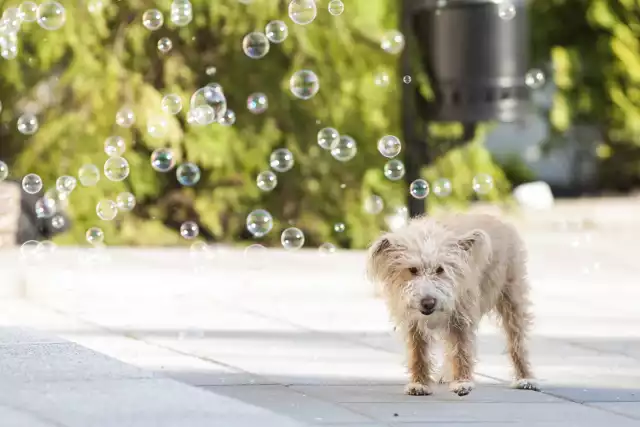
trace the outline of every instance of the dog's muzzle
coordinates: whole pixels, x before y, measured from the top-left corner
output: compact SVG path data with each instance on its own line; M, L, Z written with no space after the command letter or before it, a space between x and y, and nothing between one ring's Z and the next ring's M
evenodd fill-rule
M437 300L433 297L424 297L420 302L420 309L419 307L420 312L424 315L428 315L432 314L435 310L436 308Z

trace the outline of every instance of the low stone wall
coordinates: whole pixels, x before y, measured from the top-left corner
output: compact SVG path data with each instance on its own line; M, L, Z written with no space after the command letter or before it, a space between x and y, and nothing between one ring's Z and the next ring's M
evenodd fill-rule
M0 182L0 248L13 247L16 243L16 237L18 233L20 214L21 216L21 195L20 188L16 183L10 182Z

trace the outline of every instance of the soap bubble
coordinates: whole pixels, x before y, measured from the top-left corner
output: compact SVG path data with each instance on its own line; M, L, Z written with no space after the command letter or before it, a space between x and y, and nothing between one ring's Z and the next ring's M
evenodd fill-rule
M330 255L335 253L336 251L336 247L334 244L330 243L324 243L319 247L319 251L321 255Z
M116 216L118 212L117 204L113 200L104 199L99 201L96 207L96 211L97 215L100 219L108 221L113 220Z
M285 22L279 20L275 20L268 23L265 28L265 34L268 40L272 43L278 44L283 42L288 36L288 28Z
M317 9L316 5L315 0L292 0L289 4L288 8L288 12L289 16L294 23L301 25L306 25L312 22L316 17L317 13Z
M162 37L164 38L159 39L157 43L157 50L164 54L168 53L172 48L173 46L172 40L167 37Z
M193 163L183 163L177 168L176 175L178 181L181 185L186 186L192 186L197 184L200 180L201 174L199 167Z
M18 118L17 124L17 128L20 133L27 135L31 135L35 133L39 128L38 118L34 115L29 113L25 113Z
M381 40L381 48L386 52L392 54L398 54L404 49L405 43L405 39L402 33L396 30L386 31Z
M394 159L386 163L384 167L384 175L390 180L395 181L400 180L404 176L405 172L405 168L403 163L399 160Z
M328 5L328 10L330 14L334 16L338 16L342 14L344 10L344 5L342 1L340 0L331 0Z
M430 190L429 185L427 181L423 179L415 179L410 185L409 191L411 196L417 199L425 199L428 195Z
M171 3L170 18L171 22L178 27L182 27L188 25L192 21L193 17L193 9L190 1L186 0L177 0Z
M379 72L381 73L376 74L374 78L374 84L377 86L382 87L386 87L389 85L390 79L387 73L383 72Z
M81 166L78 172L78 178L81 184L85 187L89 187L94 186L99 182L100 178L100 171L95 165L91 164L86 164Z
M197 124L202 126L214 123L217 119L215 109L209 105L201 105L192 110L193 114L193 118Z
M1 161L0 162L0 182L4 181L8 176L9 174L9 170L8 166L5 162Z
M340 233L344 232L346 229L345 223L339 222L333 225L335 226L333 227L335 232Z
M302 70L293 74L290 80L290 89L295 97L305 100L312 98L319 90L320 86L318 78L314 72L309 70Z
M247 107L250 112L254 114L260 114L267 110L268 106L268 100L267 96L263 93L252 93L247 99Z
M269 51L270 47L268 38L262 33L258 32L252 32L243 37L242 47L245 54L249 57L253 59L259 59L264 57Z
M50 218L56 213L57 209L56 203L53 199L46 197L42 197L36 201L35 206L35 213L37 218Z
M432 182L432 190L434 194L438 197L446 197L450 195L452 191L452 185L449 179L445 178L439 178Z
M220 119L218 121L221 125L228 126L230 126L234 124L236 120L236 116L234 111L230 109L227 109Z
M105 140L104 147L104 151L108 156L112 157L117 156L121 156L125 152L126 148L126 144L123 138L119 136L110 136Z
M188 239L192 239L196 238L199 234L199 228L198 224L192 221L187 221L180 225L180 233L183 238Z
M202 123L210 118L207 106L213 108L213 117L216 122L225 115L227 108L227 102L223 92L220 86L216 84L210 84L195 91L190 100L190 107L195 113L195 119L201 121L198 123Z
M176 164L176 160L172 150L165 148L158 148L152 152L151 157L151 165L153 169L159 172L167 172L174 168Z
M166 136L168 128L167 120L164 117L157 115L150 117L147 122L147 132L151 137L156 138L162 138Z
M23 1L19 8L21 20L25 22L33 22L37 20L38 6L37 4L31 1Z
M513 3L509 0L502 0L498 5L498 14L500 18L506 21L510 20L514 18L516 14L516 9Z
M271 168L278 172L286 172L291 169L294 165L294 159L293 154L289 150L284 148L280 148L273 151L270 156L270 164Z
M62 229L66 224L66 222L63 216L61 215L56 215L51 219L51 223L52 227L58 230Z
M485 174L478 174L473 178L472 183L472 188L477 194L484 195L488 194L493 188L494 184L493 178L489 175Z
M303 246L305 241L305 237L302 231L296 227L292 227L284 230L281 235L281 243L285 250L295 250L299 249Z
M104 239L104 233L102 229L97 227L92 227L87 230L87 231L85 235L86 241L91 244L95 245L103 243Z
M357 146L356 142L353 138L348 135L343 135L339 138L338 142L333 145L331 149L331 155L337 160L342 162L346 162L354 158L357 153Z
M384 205L383 199L377 195L371 195L364 200L363 208L366 213L372 215L376 215L383 211Z
M17 57L18 51L17 45L11 42L8 42L3 45L0 45L1 49L0 50L0 56L7 60L11 60L16 58Z
M271 215L267 210L259 209L252 212L247 216L246 223L247 229L253 236L258 238L262 237L271 231L273 227L273 219Z
M121 157L111 157L105 162L104 167L104 174L109 180L114 181L122 181L128 177L130 172L130 167L128 162L125 158Z
M391 135L386 135L379 139L378 144L378 150L384 157L391 158L396 157L401 151L401 144L400 140L396 137Z
M39 250L39 242L34 240L28 240L22 244L20 250L22 258L32 258L37 257Z
M546 81L544 73L539 69L531 69L525 76L525 83L529 88L534 89L540 89L544 85Z
M126 107L122 107L116 114L116 124L124 128L128 128L132 126L135 122L135 114L130 108Z
M179 113L182 109L182 101L179 95L175 94L168 94L163 97L161 103L161 107L164 112L170 114L174 115Z
M40 242L37 248L38 253L40 254L44 253L45 254L49 254L55 252L57 249L57 245L53 242L49 240L45 240Z
M330 150L334 145L338 144L339 140L340 140L340 136L337 130L333 128L328 127L320 130L317 135L317 139L318 145L322 148L326 150Z
M66 13L64 8L60 3L53 1L47 1L38 6L36 19L39 25L46 30L58 30L66 23Z
M164 22L164 18L162 12L157 9L149 9L144 12L142 18L143 24L146 29L153 31L158 30L162 26Z
M259 189L266 192L271 191L277 186L277 177L275 173L269 170L258 173L256 180L256 182Z
M116 202L119 211L126 212L132 211L136 204L136 200L134 195L129 192L123 192L117 195Z
M209 76L213 76L216 74L217 70L215 66L210 66L206 68L205 73L205 74Z
M43 182L39 175L31 173L23 177L22 184L22 188L26 193L31 194L35 194L41 191L43 187Z
M403 78L403 82L406 84L410 84L412 80L411 76L407 75L406 74Z

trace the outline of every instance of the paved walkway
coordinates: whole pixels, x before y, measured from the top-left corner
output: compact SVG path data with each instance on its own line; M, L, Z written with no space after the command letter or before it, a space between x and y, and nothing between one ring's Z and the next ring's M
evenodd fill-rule
M103 254L63 250L21 267L14 254L0 253L3 277L21 279L2 282L5 298L0 300L0 421L1 427L55 427L152 426L156 427L332 425L337 426L459 426L463 425L574 426L640 426L640 285L636 276L639 268L635 249L639 235L594 231L588 233L539 231L528 233L537 321L531 345L534 365L545 390L541 393L512 390L506 386L510 377L502 336L489 321L482 325L479 347L478 389L462 399L440 387L431 397L412 397L401 394L405 378L402 348L389 323L382 302L375 298L362 276L362 253L352 252L323 257L313 250L290 254L274 251L245 258L241 252L218 253L210 259L177 250L112 250Z

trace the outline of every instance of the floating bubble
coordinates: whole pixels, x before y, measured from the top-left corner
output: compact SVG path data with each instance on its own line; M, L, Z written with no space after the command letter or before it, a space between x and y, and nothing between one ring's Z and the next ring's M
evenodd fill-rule
M516 9L513 3L509 0L502 0L498 5L498 15L502 20L508 21L514 18L516 14Z
M64 216L60 215L55 215L51 220L51 224L54 229L59 230L63 228L66 224L66 222Z
M128 192L124 192L117 195L116 202L119 211L126 212L133 210L136 204L136 198L132 193Z
M29 113L25 113L18 118L17 124L17 128L20 133L27 135L31 135L37 132L39 125L37 117L34 115Z
M166 54L171 51L173 45L172 40L167 37L162 37L164 38L159 39L157 43L157 47L158 51L164 54Z
M402 145L400 141L397 137L390 135L386 135L379 139L377 147L379 152L385 157L390 158L396 157L401 151Z
M403 78L403 82L406 84L410 84L412 80L411 76L407 75L406 74Z
M174 168L176 164L176 160L172 150L165 148L158 148L152 152L150 160L151 160L151 165L153 169L159 172L167 172Z
M380 196L376 195L371 195L364 200L363 208L366 213L372 215L376 215L382 212L384 208L384 201Z
M273 226L273 219L271 215L268 211L261 209L253 211L247 216L246 222L247 230L255 237L259 238L264 236L272 230Z
M319 251L321 255L330 255L335 253L336 251L336 247L334 244L330 243L326 242L328 243L324 243L319 247Z
M11 43L10 44L9 42L2 45L0 45L0 56L7 60L11 60L16 58L18 53L18 51L17 44Z
M168 94L163 97L161 104L161 108L165 113L174 115L179 113L182 109L182 101L179 95L175 94Z
M4 181L8 176L9 174L9 170L8 166L5 162L1 161L0 162L0 182Z
M149 118L147 124L147 132L151 137L156 138L162 138L166 136L168 129L168 124L166 119L161 116L157 115Z
M57 249L57 245L53 242L49 240L45 240L38 243L40 244L37 247L37 252L41 254L50 254L56 251Z
M60 3L53 1L48 1L39 5L37 11L36 18L38 25L46 30L51 30L51 31L60 29L66 23L66 15L65 8Z
M198 125L202 126L214 123L216 120L216 114L213 108L209 105L202 105L195 108L194 110L190 111L192 113L193 121Z
M47 203L53 204L56 210L61 210L65 209L68 205L68 200L69 192L64 192L58 191L57 188L52 188L45 192L43 198L47 199Z
M197 184L200 180L201 174L199 167L193 163L183 163L177 168L176 175L178 181L181 185L186 186L192 186Z
M268 38L263 33L257 32L252 32L248 34L243 38L242 46L244 53L249 57L253 59L259 59L264 57L269 51L270 47Z
M484 195L488 194L493 188L494 184L493 178L487 174L478 174L473 178L472 183L472 188L477 194Z
M34 22L37 20L38 10L38 5L31 1L23 1L19 8L21 20L25 22Z
M85 235L86 241L90 244L94 245L103 243L104 239L104 233L102 229L97 227L92 227L87 230L87 231Z
M342 162L346 162L354 158L357 153L357 145L355 140L351 137L347 135L342 135L337 143L335 143L331 149L331 155L337 160Z
M100 178L100 171L95 165L91 164L86 164L81 166L78 172L78 178L81 184L85 187L89 187L94 186L99 182Z
M258 244L252 244L244 249L244 255L245 259L249 259L251 261L250 265L254 268L261 267L262 262L267 251L267 248L262 245Z
M164 18L162 12L157 9L149 9L144 12L142 18L143 26L147 29L151 31L158 30L162 26L164 22Z
M234 124L236 120L236 116L234 111L230 109L227 109L223 115L218 121L221 125L228 126L230 126Z
M187 221L182 224L181 223L180 232L181 236L186 239L192 239L196 238L199 234L199 228L198 224L192 221Z
M338 16L342 14L344 10L344 3L340 0L331 0L328 5L328 10L330 14L334 16Z
M128 162L125 158L121 157L111 157L105 162L104 167L104 174L109 180L114 181L122 181L128 177L130 172L130 167Z
M92 14L96 14L101 12L102 11L104 7L103 0L89 0L89 3L87 7L89 12Z
M317 13L317 9L316 5L315 0L292 0L289 4L288 8L288 12L289 16L294 23L301 25L306 25L312 22L316 17Z
M384 167L384 175L390 180L395 181L399 180L404 177L405 172L405 168L403 162L399 160L394 159L386 163Z
M126 148L126 144L123 138L119 136L110 136L105 140L104 147L104 151L108 156L112 157L117 156L121 156L125 152Z
M208 66L205 71L206 75L210 76L214 76L216 74L217 70L215 66Z
M97 215L100 219L108 221L113 220L116 216L118 212L117 204L111 200L105 199L98 202L96 206L96 211Z
M124 128L128 128L132 126L135 122L135 114L130 108L126 107L122 107L116 114L116 124Z
M26 193L31 194L35 194L41 191L43 187L43 182L41 178L36 174L31 173L23 177L22 184L22 188Z
M252 93L247 99L247 107L250 112L254 114L260 114L267 110L268 106L268 100L267 96L263 93Z
M56 203L52 198L42 197L36 201L35 206L35 213L37 218L51 218L56 213L57 209Z
M335 226L333 227L335 232L340 233L344 232L346 229L345 223L339 222L333 225Z
M256 182L259 189L266 192L271 191L277 186L277 177L275 173L269 170L258 173L256 180Z
M290 170L294 165L294 159L293 154L289 150L284 148L280 148L273 151L270 156L270 164L271 168L278 172L286 172Z
M206 107L211 107L213 110L215 122L216 121L223 117L227 109L227 102L221 87L218 85L213 83L195 91L190 100L190 107L194 112L194 116L196 120L207 120L210 113ZM198 111L201 107L203 111Z
M427 181L423 179L416 179L410 184L409 191L411 196L417 199L425 199L428 195L430 190L429 185Z
M390 79L387 73L383 72L380 72L374 76L374 84L377 86L382 87L386 87L389 85Z
M381 48L386 52L392 54L399 54L404 49L405 43L405 39L402 33L396 30L387 31L382 37L381 42Z
M544 73L539 69L531 69L525 76L525 83L529 88L534 89L540 89L545 84L546 80Z
M333 146L337 145L340 139L339 133L336 129L328 127L329 128L324 128L319 131L317 135L317 139L318 145L322 148L326 150L330 150Z
M205 242L199 241L195 241L190 246L190 255L198 257L203 255L207 258L212 258L213 254L210 247Z
M214 82L210 82L212 83L209 83L205 86L221 93L224 94L224 92L222 86L218 83Z
M177 1L177 0L171 3L170 18L171 22L175 25L179 27L183 27L187 25L192 21L193 17L193 9L191 3L187 0L183 0Z
M268 23L265 28L265 34L268 40L272 43L278 44L283 42L288 36L288 28L285 22L279 20L275 20Z
M446 197L450 195L452 191L452 185L449 179L445 178L438 178L432 182L432 190L434 194L438 197Z
M295 97L305 100L309 99L316 95L319 90L320 86L318 78L314 72L309 70L302 70L293 74L290 80L290 90Z
M284 230L281 235L281 243L284 249L289 250L295 250L299 249L303 246L305 241L305 237L302 231L295 227L291 227Z
M34 240L28 240L22 244L20 250L22 259L32 259L39 254L38 253L39 242Z

